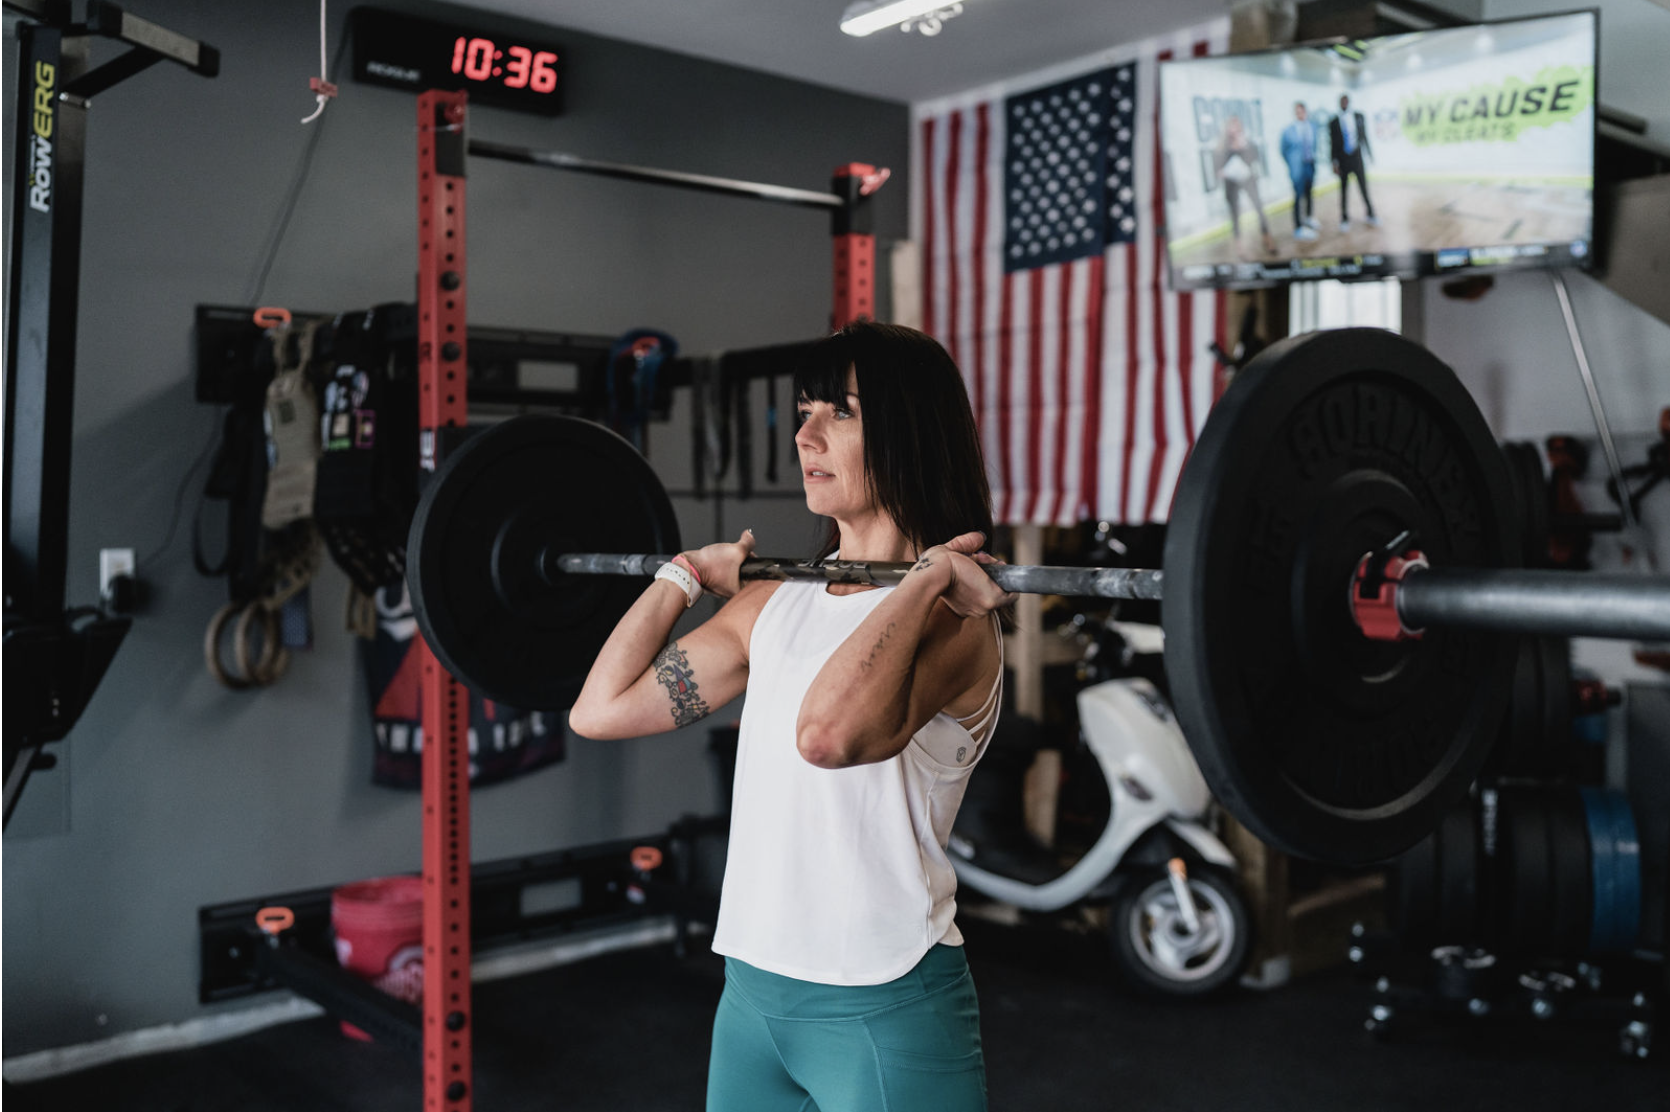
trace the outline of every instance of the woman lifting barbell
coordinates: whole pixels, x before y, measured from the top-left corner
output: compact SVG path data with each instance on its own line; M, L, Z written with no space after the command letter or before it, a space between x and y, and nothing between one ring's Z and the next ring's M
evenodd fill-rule
M715 1019L707 1098L709 1110L858 1112L881 1108L984 1109L986 1101L977 1001L954 918L956 878L944 849L970 772L990 740L1002 701L1002 640L996 610L1012 599L979 568L993 559L979 550L991 530L990 494L975 425L961 376L945 349L925 334L897 326L860 322L820 344L820 357L795 375L800 424L796 437L809 509L832 520L820 557L916 563L897 588L814 582L739 581L739 568L754 548L753 534L686 553L664 567L607 639L570 714L571 728L589 738L632 738L685 726L744 693L729 851L713 948L726 959L726 984ZM729 599L717 614L685 637L668 642L676 618L705 591Z

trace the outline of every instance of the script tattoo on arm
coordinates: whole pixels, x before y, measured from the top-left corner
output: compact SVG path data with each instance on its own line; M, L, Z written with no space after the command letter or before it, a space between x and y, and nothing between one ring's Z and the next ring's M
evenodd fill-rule
M932 566L933 561L929 556L924 555L913 565L911 570L920 570Z
M859 663L861 671L868 672L874 667L875 661L887 642L894 634L896 630L896 622L889 622L880 636L872 647L866 659Z
M687 656L673 640L655 658L652 665L657 681L666 689L672 705L671 712L675 726L681 727L697 721L708 715L712 711L698 693L698 685L693 675Z

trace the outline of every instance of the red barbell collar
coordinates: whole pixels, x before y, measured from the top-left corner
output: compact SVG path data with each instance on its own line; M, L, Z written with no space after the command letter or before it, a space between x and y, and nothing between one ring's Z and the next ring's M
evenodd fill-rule
M1380 641L1400 641L1420 639L1424 631L1407 629L1398 613L1396 599L1399 587L1411 571L1426 569L1431 565L1420 550L1411 550L1403 555L1393 556L1372 552L1364 555L1357 566L1350 594L1352 613L1357 624L1367 638Z

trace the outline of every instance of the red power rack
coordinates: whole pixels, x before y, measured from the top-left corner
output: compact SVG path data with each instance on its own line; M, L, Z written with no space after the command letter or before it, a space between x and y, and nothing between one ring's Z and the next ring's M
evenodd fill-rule
M468 693L423 646L423 848L425 981L423 1015L425 1112L470 1112L472 1105ZM463 92L426 91L418 97L419 267L418 378L420 389L420 466L432 473L467 423L466 225L467 95ZM755 196L820 206L831 210L834 260L833 327L874 316L874 237L869 226L868 197L885 181L888 173L857 162L837 169L831 195L817 194L641 169L569 161L563 168ZM532 162L529 153L485 144L477 153Z
M468 691L440 666L427 644L422 651L424 741L422 759L424 922L424 1087L426 1112L468 1112L472 1108ZM462 429L467 417L466 380L467 352L465 258L466 94L459 92L427 91L418 97L419 204L418 375L420 386L420 466L431 472L438 464L449 429Z

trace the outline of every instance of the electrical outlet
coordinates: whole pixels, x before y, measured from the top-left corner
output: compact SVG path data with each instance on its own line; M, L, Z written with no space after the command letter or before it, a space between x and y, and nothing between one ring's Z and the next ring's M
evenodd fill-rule
M110 600L112 592L111 583L118 576L136 577L136 565L135 550L131 548L108 548L100 550L99 569L99 597L103 600Z

